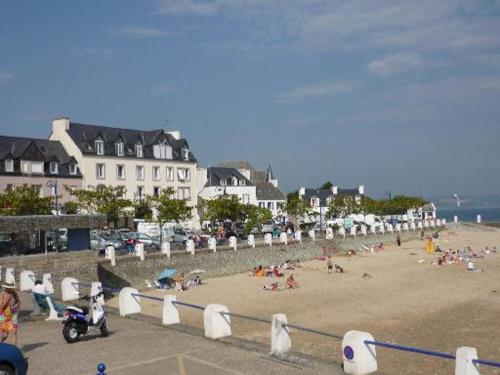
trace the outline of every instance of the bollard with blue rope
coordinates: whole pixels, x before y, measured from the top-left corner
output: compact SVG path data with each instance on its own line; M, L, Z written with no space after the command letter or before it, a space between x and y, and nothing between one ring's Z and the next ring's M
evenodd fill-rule
M106 369L106 367L104 363L100 363L99 365L98 363L97 369L98 373L95 375L106 375L105 371Z

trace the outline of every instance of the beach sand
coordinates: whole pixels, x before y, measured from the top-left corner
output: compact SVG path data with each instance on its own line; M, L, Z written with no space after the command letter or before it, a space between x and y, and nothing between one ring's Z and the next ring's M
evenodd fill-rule
M347 272L327 274L325 261L315 260L303 263L301 267L286 274L293 273L300 284L300 289L275 292L261 290L264 284L277 281L283 284L285 279L249 277L246 273L206 280L206 284L177 294L177 300L199 304L218 303L226 305L231 312L268 318L275 313L285 313L289 322L342 335L352 329L370 332L378 340L454 353L458 346L476 346L480 358L500 360L500 253L476 260L476 267L485 272L467 272L465 264L441 266L430 265L439 255L428 255L424 250L424 240L404 242L401 247L387 246L382 252L345 257L334 257L334 262L342 266ZM380 371L386 374L453 374L454 361L378 348L377 353ZM497 246L500 251L500 230L478 226L461 225L442 231L438 242L442 249L457 249L469 244L474 249ZM341 344L339 340L292 330L292 350L341 362ZM233 318L232 323L233 335L269 345L270 325ZM203 327L202 311L180 307L182 324ZM142 313L161 317L161 304L144 300ZM170 291L148 291L150 295L176 294ZM486 374L499 372L488 370Z

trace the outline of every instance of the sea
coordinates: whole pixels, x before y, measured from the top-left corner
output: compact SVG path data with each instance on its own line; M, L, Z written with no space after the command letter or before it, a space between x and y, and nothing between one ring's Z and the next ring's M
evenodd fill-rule
M495 222L500 223L500 207L492 207L474 208L468 207L442 208L436 207L437 211L437 217L446 219L448 222L452 222L455 215L457 215L460 221L469 222L476 222L477 215L481 215L482 222Z

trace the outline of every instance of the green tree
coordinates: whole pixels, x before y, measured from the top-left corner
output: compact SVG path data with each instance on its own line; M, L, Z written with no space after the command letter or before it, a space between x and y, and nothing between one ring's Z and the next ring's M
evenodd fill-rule
M134 204L134 215L135 219L147 219L151 218L152 214L152 211L150 203L151 198L147 199L145 199L137 200Z
M73 201L68 201L63 204L63 211L67 214L76 214L78 211L79 205L77 202Z
M119 218L126 216L127 209L131 207L132 203L130 200L122 198L123 191L117 187L98 185L95 190L88 190L82 189L72 190L68 189L71 195L75 196L77 199L77 203L79 208L89 213L94 214L100 213L106 215L108 223L113 223L116 228Z
M338 196L330 200L327 211L327 216L338 218L349 216L349 215L361 213L361 205L356 201L355 197L349 196Z
M31 187L23 186L22 186L7 190L4 193L0 194L0 215L10 216L29 215L43 215L50 214L53 200L53 197L40 197L39 191Z
M151 220L159 225L160 231L160 242L163 242L163 227L166 223L173 222L178 223L189 219L192 215L191 207L187 206L187 201L173 198L175 192L170 186L169 188L162 190L158 196L147 197L147 200L150 204L154 212L154 214L150 216L148 215L147 219Z
M223 196L213 200L207 200L204 204L205 219L211 222L222 222L228 219L233 222L241 220L242 222L248 215L248 211L249 209L246 205L242 204L236 196L231 195L229 196Z
M267 221L272 220L272 212L268 209L264 207L261 207L248 204L247 216L247 220L245 224L245 231L247 234L250 233L253 228L257 226L259 227Z
M334 184L330 181L328 181L324 183L320 188L321 189L327 190L331 190L331 189L333 185Z
M296 194L289 194L287 197L287 202L281 207L283 211L286 211L293 224L295 228L298 228L299 219L300 220L306 216L311 214L311 208L309 202L300 199L298 193Z

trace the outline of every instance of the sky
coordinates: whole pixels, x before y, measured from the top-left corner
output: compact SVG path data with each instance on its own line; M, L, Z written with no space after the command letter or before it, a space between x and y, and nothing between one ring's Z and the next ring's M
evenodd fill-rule
M65 116L76 122L143 129L160 128L179 129L202 166L215 165L224 160L246 160L261 170L271 164L284 192L303 186L317 187L328 180L343 188L364 184L368 195L381 196L387 191L428 196L460 194L500 194L500 0L169 0L87 0L55 0L49 1L4 1L0 6L0 134L48 138L53 117Z

